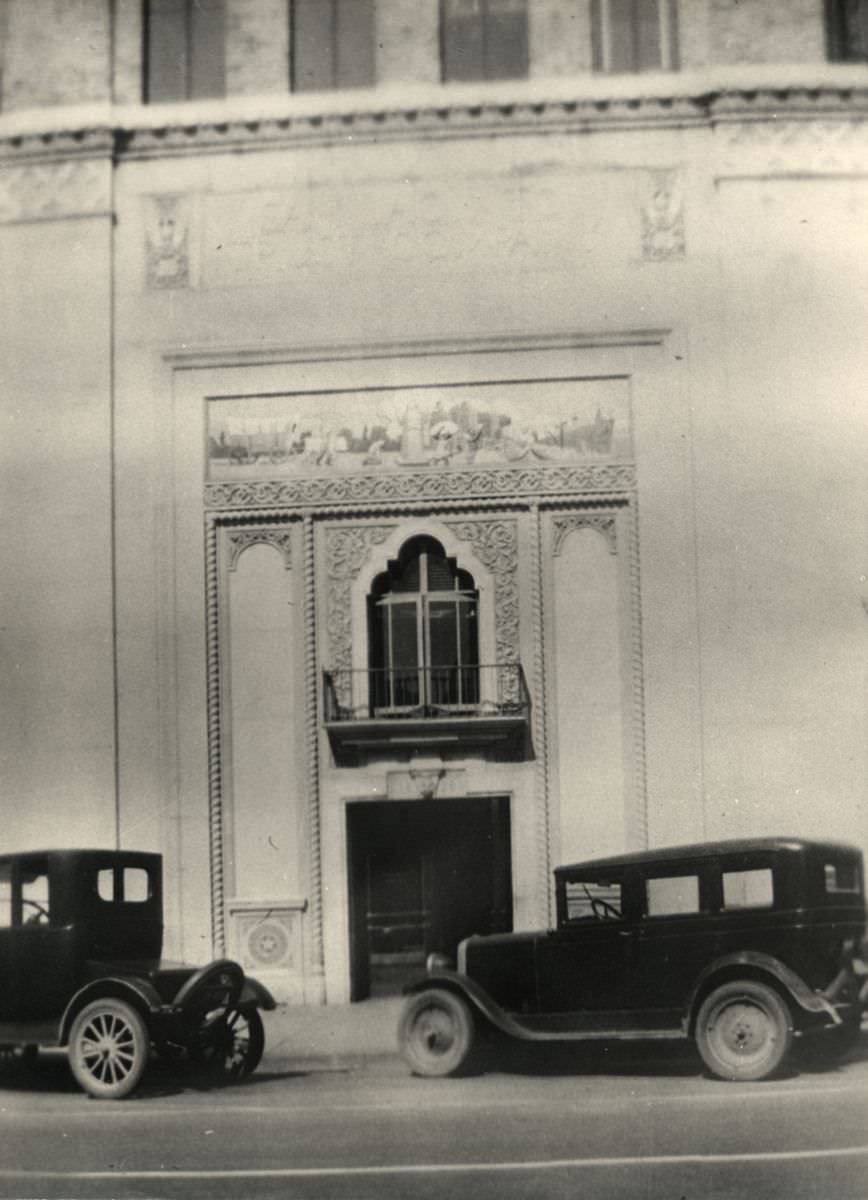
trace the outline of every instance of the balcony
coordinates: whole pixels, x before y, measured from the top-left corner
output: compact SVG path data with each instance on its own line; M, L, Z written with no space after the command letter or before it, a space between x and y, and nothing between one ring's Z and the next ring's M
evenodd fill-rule
M337 764L351 766L373 755L407 755L418 753L489 754L499 759L517 760L530 758L530 698L521 664L513 662L490 665L433 667L405 669L336 670L324 672L324 721Z

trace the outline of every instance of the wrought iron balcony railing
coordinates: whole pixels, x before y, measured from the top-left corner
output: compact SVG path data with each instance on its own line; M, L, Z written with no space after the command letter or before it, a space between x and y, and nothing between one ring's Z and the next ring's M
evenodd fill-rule
M513 662L493 665L410 668L384 668L328 671L324 673L325 722L409 717L439 719L461 714L469 716L525 715L529 708L529 697L521 664Z
M498 745L513 757L526 757L529 728L530 696L520 662L485 665L406 668L341 669L324 672L324 721L338 760L354 759L361 752L411 748L467 750L480 747Z

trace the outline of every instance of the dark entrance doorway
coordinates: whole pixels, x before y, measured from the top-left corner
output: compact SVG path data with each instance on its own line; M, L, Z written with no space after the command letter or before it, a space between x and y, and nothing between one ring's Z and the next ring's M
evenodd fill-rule
M512 926L512 901L509 802L507 796L442 800L362 802L347 806L351 953L351 1000L399 992L403 983L424 968L426 956L435 951L454 956L459 941L470 934L509 931Z

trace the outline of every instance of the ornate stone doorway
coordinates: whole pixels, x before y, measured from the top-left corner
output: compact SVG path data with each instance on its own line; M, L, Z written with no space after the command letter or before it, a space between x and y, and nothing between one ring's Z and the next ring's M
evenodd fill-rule
M459 940L470 934L506 931L512 928L512 902L509 799L505 796L463 799L363 802L347 806L350 919L351 1000L397 993L407 979L424 969L426 955L435 951L454 957Z

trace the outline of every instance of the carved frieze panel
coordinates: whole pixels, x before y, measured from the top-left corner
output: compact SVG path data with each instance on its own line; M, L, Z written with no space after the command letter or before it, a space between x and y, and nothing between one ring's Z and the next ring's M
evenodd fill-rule
M228 510L320 507L367 504L459 502L492 499L541 497L581 493L606 494L630 492L636 488L636 471L633 463L589 463L559 466L529 466L515 468L441 471L427 470L394 471L368 474L318 476L290 479L268 479L206 484L204 494L206 508L213 510Z

